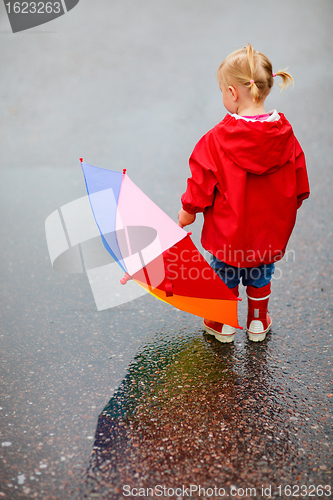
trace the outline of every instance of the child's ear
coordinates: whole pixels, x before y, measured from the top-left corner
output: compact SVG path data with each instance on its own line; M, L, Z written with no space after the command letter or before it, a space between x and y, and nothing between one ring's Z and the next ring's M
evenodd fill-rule
M236 88L232 86L229 86L228 89L232 97L232 99L235 103L237 101L238 97L238 92Z

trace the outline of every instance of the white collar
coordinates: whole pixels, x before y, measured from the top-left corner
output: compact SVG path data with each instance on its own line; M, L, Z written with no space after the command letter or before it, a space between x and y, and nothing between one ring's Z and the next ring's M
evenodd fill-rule
M277 110L272 110L268 112L269 116L263 121L265 122L269 122L276 121L280 119L280 115L278 114ZM238 120L239 119L241 119L250 122L255 122L260 120L253 119L248 117L240 116L237 114L232 114L230 113L228 114Z

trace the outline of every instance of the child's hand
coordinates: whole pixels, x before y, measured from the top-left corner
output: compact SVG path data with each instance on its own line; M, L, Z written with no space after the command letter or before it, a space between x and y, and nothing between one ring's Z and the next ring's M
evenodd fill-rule
M185 226L192 224L195 220L196 219L196 215L195 214L191 214L182 209L181 209L178 214L178 225L182 228Z

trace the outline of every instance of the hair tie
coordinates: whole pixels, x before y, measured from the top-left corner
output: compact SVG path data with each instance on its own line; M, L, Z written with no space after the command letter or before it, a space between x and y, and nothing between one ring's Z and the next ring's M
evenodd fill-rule
M276 73L272 73L272 76L273 78L277 76L277 74Z
M254 80L252 78L250 81L250 84L254 84Z

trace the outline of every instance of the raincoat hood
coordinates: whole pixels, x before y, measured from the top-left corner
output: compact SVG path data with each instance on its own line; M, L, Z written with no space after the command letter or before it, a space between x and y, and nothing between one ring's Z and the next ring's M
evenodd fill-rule
M238 119L231 115L226 115L222 122L213 129L217 141L225 153L232 161L235 164L245 171L259 175L273 173L288 162L293 154L295 141L293 131L291 126L282 113L279 113L280 118L275 121L248 121L240 118Z

